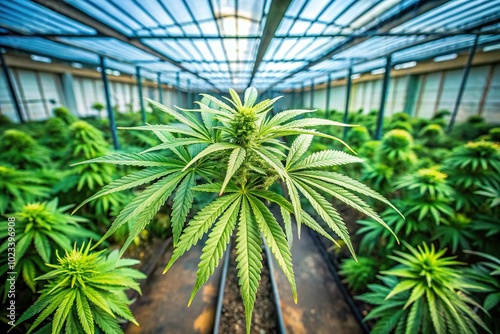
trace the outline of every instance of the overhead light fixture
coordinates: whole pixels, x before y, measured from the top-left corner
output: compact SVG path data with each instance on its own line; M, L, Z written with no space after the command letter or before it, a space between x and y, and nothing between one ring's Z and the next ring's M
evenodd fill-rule
M371 72L372 75L376 75L385 73L386 72L385 68L381 68L373 70Z
M395 65L394 68L396 70L411 68L416 66L417 64L417 62L415 61L412 61L408 62Z
M490 45L483 48L483 51L486 52L487 52L500 49L500 44L493 44L495 45Z
M351 74L351 78L352 80L357 79L361 77L361 74L357 73L352 75Z
M452 53L454 54L451 54L440 56L434 58L434 62L440 62L445 61L452 60L458 57L456 53Z
M83 64L75 62L72 62L71 65L74 69L75 68L79 69L83 68Z
M46 63L50 63L52 62L51 58L35 55L31 55L31 59L34 61Z

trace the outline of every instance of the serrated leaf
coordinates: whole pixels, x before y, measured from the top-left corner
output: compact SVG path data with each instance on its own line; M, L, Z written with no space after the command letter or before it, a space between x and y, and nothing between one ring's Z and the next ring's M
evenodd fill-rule
M238 272L239 282L242 297L245 309L246 325L246 333L250 334L251 320L262 268L261 241L259 230L256 223L252 219L250 208L246 198L242 199L236 242L236 260Z
M253 106L257 99L258 95L257 89L254 88L254 87L250 87L245 90L244 99L244 106L249 108Z
M92 311L93 311L93 315L95 322L102 330L105 334L119 334L123 333L123 332L115 318L107 313L106 313L99 309L94 308Z
M37 252L45 263L49 263L50 261L52 248L51 247L49 241L45 235L44 235L40 232L35 232L34 235L34 242Z
M105 156L80 162L74 164L71 166L75 166L83 164L98 163L107 163L119 165L124 165L146 167L177 167L185 165L180 161L170 157L166 157L161 155L149 153L140 154L136 153L119 153Z
M238 146L234 144L221 142L222 143L215 143L208 146L192 159L186 165L183 170L185 170L188 168L197 161L204 157L216 152L230 149L237 148Z
M192 188L195 184L195 178L194 173L188 173L178 187L175 195L173 201L171 220L172 229L173 233L173 242L174 246L176 245L181 233L190 210L193 203L194 197L194 193Z
M213 273L224 253L236 223L240 207L240 198L238 198L223 214L212 230L202 251L201 260L198 266L198 270L196 274L197 278L189 301L188 306L190 305L197 292L208 280Z
M305 184L297 180L293 180L295 184L299 190L307 199L311 204L315 210L320 216L327 224L344 242L347 246L351 253L355 260L356 256L350 239L348 231L346 226L342 219L338 213L333 207L324 197L314 190Z
M71 311L75 298L76 294L76 290L71 290L66 294L66 298L62 300L58 307L52 320L52 334L59 334L62 330L65 321L68 315Z
M245 160L246 154L246 150L243 148L239 147L234 149L231 153L229 157L227 170L226 175L222 184L221 189L218 195L222 195L227 185L236 171L239 169Z
M164 273L168 271L170 267L174 264L177 259L199 241L199 239L203 236L217 219L239 196L239 194L232 194L218 198L202 209L197 214L188 224L182 234L169 262L164 270Z
M76 293L76 307L79 321L86 333L94 334L94 323L92 313L90 307L87 300L83 294L77 288Z
M302 157L306 152L310 145L312 141L313 137L312 135L299 135L293 142L289 152L288 155L286 162L286 167L287 169L291 166L297 161L302 158Z
M155 203L158 210L159 208L158 204L165 201L174 189L177 184L184 175L182 172L176 172L167 176L150 186L139 195L136 197L122 210L103 237L94 245L94 248L111 235L124 224L133 219L136 219L139 215L143 215L144 221L148 222L157 211L152 210L150 207ZM141 225L144 223L135 221L136 225Z
M317 152L310 155L289 169L289 170L293 171L304 170L302 169L310 170L316 168L327 167L347 164L354 163L359 163L363 162L363 159L350 155L342 151L330 150L326 150L324 151Z
M172 173L181 169L182 167L167 169L164 167L152 167L154 168L149 168L130 174L118 179L113 181L104 187L98 192L92 196L88 198L75 208L73 212L74 213L80 208L87 203L98 198L117 192L137 187L155 180Z
M278 264L283 271L289 282L291 288L295 303L297 303L297 291L294 276L293 267L290 249L286 240L286 238L281 228L273 215L265 205L259 200L251 195L248 195L248 200L252 208L253 213L260 230L262 233L276 259Z

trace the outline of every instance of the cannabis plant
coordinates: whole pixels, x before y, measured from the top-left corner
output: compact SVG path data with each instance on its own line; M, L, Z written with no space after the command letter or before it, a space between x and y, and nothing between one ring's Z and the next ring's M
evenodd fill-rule
M255 88L245 90L243 103L234 90L230 90L231 97L227 103L208 95L198 104L199 109L183 109L173 110L153 101L148 101L182 124L170 125L148 125L131 128L138 131L150 131L163 142L139 154L119 153L90 160L83 163L107 163L143 167L142 169L112 182L80 205L109 194L140 186L148 186L123 209L101 240L105 240L124 224L133 221L133 227L121 253L148 224L161 207L171 197L173 202L171 221L175 250L165 270L166 271L210 230L202 255L193 292L189 302L214 271L235 229L238 275L245 308L248 332L262 267L261 245L264 238L290 283L295 301L297 297L289 243L292 237L292 215L300 230L302 223L336 243L332 236L305 210L301 199L308 202L315 212L336 235L340 237L354 255L353 247L346 226L338 212L331 204L331 199L335 198L366 214L386 226L376 213L358 194L377 199L392 206L385 198L356 180L332 171L329 167L361 162L361 159L341 151L329 150L308 154L308 149L314 136L340 141L336 137L314 130L318 126L338 127L344 125L334 121L315 118L293 119L314 112L313 110L287 110L272 116L270 113L277 98L257 103L257 92ZM214 193L218 196L194 215L184 227L195 197L198 192ZM285 228L285 232L265 203L277 204ZM283 184L290 200L280 194L269 190L273 184Z
M380 272L384 275L382 279L386 286L376 284L369 286L371 292L362 295L359 299L377 306L366 316L365 320L379 319L376 326L372 329L372 333L389 333L393 331L397 333L478 333L477 326L489 331L484 323L473 309L477 308L484 311L480 305L469 296L469 290L478 287L467 282L462 275L455 267L463 264L450 257L443 257L446 250L436 252L433 245L429 248L425 243L416 249L405 243L410 253L395 251L398 256L390 256L400 264L389 270Z
M451 180L457 189L456 205L457 209L465 208L466 210L470 210L479 208L484 205L484 200L481 195L474 193L484 187L500 188L500 144L484 141L477 142L470 142L453 150L452 155L444 161L444 168L450 176Z
M46 272L45 264L50 262L55 251L58 247L67 250L71 249L73 241L84 240L91 238L98 239L97 235L83 228L80 224L88 220L78 216L65 213L73 205L67 206L59 207L57 198L47 202L38 202L27 204L19 211L10 215L16 219L16 246L15 250L17 262L16 268L29 288L35 293L36 287L35 277L40 274ZM0 245L0 252L5 253L9 245L7 223L0 225L0 237L2 241ZM6 262L3 262L0 270L2 274L8 271Z
M61 191L72 195L71 202L77 201L81 201L92 194L97 189L112 181L116 171L115 166L105 165L80 165L76 166L72 166L65 177L56 188L56 191ZM105 155L108 151L108 145L104 139L102 132L97 129L85 121L77 121L71 124L69 134L69 142L66 160L68 164ZM123 207L123 199L125 195L119 194L113 194L109 196L104 196L92 204L94 208L93 212L100 222L107 223L107 220L113 207Z
M385 134L381 141L381 144L378 149L377 156L378 161L392 167L397 175L403 174L410 169L416 164L417 158L412 149L413 143L413 138L409 132L399 129L394 129Z
M360 291L366 288L368 284L374 281L376 274L378 270L377 260L371 257L358 256L358 260L351 259L347 259L342 262L341 266L341 270L339 272L340 275L345 276L343 282L347 284L354 292Z
M69 125L78 120L78 118L72 114L71 113L66 107L62 106L61 106L53 109L54 116L61 119L68 125Z
M117 250L107 256L103 255L104 251L96 252L90 252L90 242L88 245L82 244L80 249L75 248L65 252L65 256L61 257L57 254L57 264L46 264L55 269L37 278L38 281L48 281L39 298L19 319L16 326L38 314L36 319L29 330L28 334L45 322L49 322L42 329L53 334L64 333L70 334L79 333L85 333L94 334L99 327L104 333L111 334L123 333L118 319L125 319L138 325L128 307L129 301L125 293L126 289L134 289L140 293L140 288L137 280L144 279L145 275L139 271L128 267L138 263L139 261L128 259L119 259Z
M26 169L41 168L50 163L49 154L48 150L39 145L31 136L21 131L13 129L10 129L3 132L0 136L0 161L3 161L12 165L19 169Z
M25 202L30 202L47 197L50 191L50 190L45 181L36 176L32 172L17 170L8 166L0 165L0 214L4 214L8 211L11 212L20 209Z
M406 176L402 177L400 181L396 184L396 189L404 189L406 194L405 201L410 209L404 215L416 214L415 217L420 222L428 217L438 226L446 216L451 216L453 211L449 204L454 195L453 189L447 184L446 179L448 176L444 173L440 172L435 168L425 168Z
M350 146L356 149L360 148L363 144L370 140L370 136L368 131L366 127L362 126L358 126L353 128L349 131L349 132L346 139Z

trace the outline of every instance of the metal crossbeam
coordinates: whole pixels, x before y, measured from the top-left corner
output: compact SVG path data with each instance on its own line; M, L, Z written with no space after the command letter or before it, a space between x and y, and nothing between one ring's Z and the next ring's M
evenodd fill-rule
M114 38L133 46L147 53L157 57L161 60L170 63L174 65L183 71L189 73L206 82L217 90L219 89L211 82L209 80L186 68L181 64L179 62L175 61L154 49L144 44L140 41L131 39L127 36L113 28L91 16L90 16L67 2L59 0L32 0L36 3L78 22L94 29L104 36Z
M422 0L419 4L419 8L409 7L400 12L396 17L391 17L381 22L372 28L366 31L371 32L387 33L393 28L407 21L412 18L432 10L446 3L451 0ZM358 38L349 38L344 42L339 45L334 46L334 47L310 62L294 71L290 72L289 74L273 84L269 87L273 87L282 82L292 77L298 73L305 71L314 66L322 62L331 58L335 55L365 41L370 37L360 37Z

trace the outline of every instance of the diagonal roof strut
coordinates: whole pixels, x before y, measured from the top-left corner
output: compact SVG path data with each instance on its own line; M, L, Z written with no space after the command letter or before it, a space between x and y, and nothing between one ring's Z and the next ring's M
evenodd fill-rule
M250 86L259 67L274 36L292 0L272 0L269 11L267 15L266 21L259 46L256 56L252 72L248 84Z

